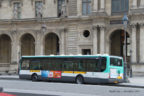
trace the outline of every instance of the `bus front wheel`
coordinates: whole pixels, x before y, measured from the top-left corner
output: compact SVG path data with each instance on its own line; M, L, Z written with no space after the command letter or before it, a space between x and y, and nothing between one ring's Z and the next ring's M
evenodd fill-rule
M33 82L34 81L38 81L38 75L37 74L33 74L31 78Z
M82 76L78 76L76 79L76 83L79 84L83 84L84 82L84 80Z

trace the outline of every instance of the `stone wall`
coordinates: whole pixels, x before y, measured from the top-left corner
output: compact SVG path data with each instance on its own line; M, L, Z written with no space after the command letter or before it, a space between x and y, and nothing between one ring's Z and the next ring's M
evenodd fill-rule
M44 55L45 41L45 36L50 33L53 33L57 35L59 39L59 50L60 50L59 54L82 54L82 49L90 49L91 54L111 54L111 47L116 47L111 45L111 34L117 30L124 30L123 26L122 21L123 14L116 15L112 15L111 10L111 6L112 0L91 0L91 9L92 13L87 16L82 16L82 0L66 0L66 16L62 17L58 17L58 11L57 0L41 0L43 3L43 18L35 18L35 1L40 1L38 0L1 0L0 5L0 36L5 34L11 38L11 62L9 62L8 66L4 66L0 62L0 71L3 72L11 71L12 72L16 71L18 67L18 63L21 55L21 37L26 34L31 34L35 40L35 55ZM140 6L137 6L137 0L129 0L129 9L128 14L129 20L129 24L126 31L130 36L131 49L130 50L131 58L129 63L132 64L131 66L134 72L143 73L144 59L143 51L144 47L143 45L144 35L143 31L144 21L144 13L143 8L144 10L144 4L143 0L141 0ZM13 19L13 2L21 2L21 19ZM87 37L84 36L84 31L89 31L89 36ZM115 52L119 52L120 48L115 48L119 50Z

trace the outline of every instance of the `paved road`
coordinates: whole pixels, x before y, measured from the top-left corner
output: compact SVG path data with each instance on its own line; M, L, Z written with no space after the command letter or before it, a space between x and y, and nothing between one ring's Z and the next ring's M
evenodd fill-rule
M0 80L0 87L2 87L4 88L4 92L13 92L18 96L36 96L35 94L42 94L37 96L51 96L55 95L60 96L144 96L144 89L138 88L133 88L119 87L115 86L99 85L89 85L91 84L80 85L69 83L50 82L34 82L27 80ZM18 94L20 93L25 93L23 94Z
M8 95L19 96L59 96L57 95L47 95L49 94L45 95L39 94L25 93L20 93L12 92L8 92L3 94L6 94L6 95L7 96L8 93ZM2 95L1 93L0 96ZM5 95L4 95L4 96L5 96Z

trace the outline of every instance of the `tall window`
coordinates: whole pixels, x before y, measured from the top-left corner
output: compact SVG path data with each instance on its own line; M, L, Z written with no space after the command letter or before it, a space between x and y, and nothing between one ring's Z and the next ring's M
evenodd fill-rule
M14 19L20 19L21 17L21 3L19 2L15 2L14 5L13 9Z
M98 0L98 10L100 10L101 4L101 0Z
M127 13L129 8L129 0L112 0L112 14L115 13Z
M65 6L66 8L65 1L66 0L58 0L58 17L62 16L64 13L63 14L64 8Z
M91 12L91 0L83 0L82 3L82 14L85 15L89 15Z
M137 6L140 7L140 4L141 0L137 0Z
M35 16L39 18L43 18L42 17L43 13L42 15L43 7L43 2L41 1L36 1L35 4Z

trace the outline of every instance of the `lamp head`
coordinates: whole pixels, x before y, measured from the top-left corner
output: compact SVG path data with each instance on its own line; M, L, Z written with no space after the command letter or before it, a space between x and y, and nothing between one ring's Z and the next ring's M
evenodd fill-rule
M125 13L122 19L124 21L128 21L128 18L126 14Z

